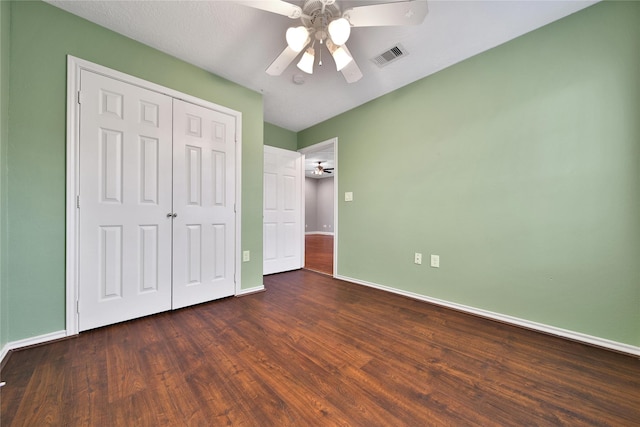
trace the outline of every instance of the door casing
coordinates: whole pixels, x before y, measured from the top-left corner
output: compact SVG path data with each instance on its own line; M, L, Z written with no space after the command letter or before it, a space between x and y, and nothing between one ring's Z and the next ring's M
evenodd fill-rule
M78 219L79 173L79 162L80 90L80 78L81 70L86 70L134 85L213 110L221 112L234 117L235 121L236 142L235 165L235 184L236 211L235 232L236 250L234 255L235 261L235 295L241 294L241 212L242 114L237 111L129 75L73 56L67 55L67 92L66 201L66 327L65 336L77 335L79 330L78 301L78 253L79 223Z

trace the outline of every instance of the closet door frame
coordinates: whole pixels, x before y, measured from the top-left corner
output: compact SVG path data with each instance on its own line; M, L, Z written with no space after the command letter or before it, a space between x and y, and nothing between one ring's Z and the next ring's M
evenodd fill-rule
M66 326L65 335L70 336L79 334L78 297L79 278L78 274L79 222L78 210L79 196L79 148L80 104L81 100L80 83L81 70L85 70L140 87L232 116L235 120L235 233L235 295L241 294L241 214L242 114L234 110L180 92L73 56L67 55L67 81L66 190Z

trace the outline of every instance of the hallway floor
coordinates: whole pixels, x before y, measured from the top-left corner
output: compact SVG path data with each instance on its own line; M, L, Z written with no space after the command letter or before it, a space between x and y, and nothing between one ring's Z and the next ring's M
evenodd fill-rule
M333 259L334 237L333 235L309 234L305 236L305 267L303 268L310 270L333 276Z

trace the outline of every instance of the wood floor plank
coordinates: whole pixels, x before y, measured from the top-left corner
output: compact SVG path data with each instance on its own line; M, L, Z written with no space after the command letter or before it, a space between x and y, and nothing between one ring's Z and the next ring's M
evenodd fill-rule
M0 390L0 422L2 426L176 426L314 426L436 426L451 425L514 426L529 425L640 426L640 359L484 319L377 290L332 279L325 275L302 270L264 277L267 292L213 302L82 333L77 338L14 352L1 373L7 385Z

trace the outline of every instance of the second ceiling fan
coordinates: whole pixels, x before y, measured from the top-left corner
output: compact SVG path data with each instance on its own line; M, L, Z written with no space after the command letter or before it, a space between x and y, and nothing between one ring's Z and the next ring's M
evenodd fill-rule
M315 175L322 175L325 173L331 174L334 169L335 168L326 168L322 166L322 161L317 161L318 165L313 169L312 173Z
M335 61L337 70L341 71L347 82L352 83L362 79L362 73L346 45L352 27L420 25L427 14L427 0L414 0L375 4L350 8L342 12L336 0L306 0L302 7L280 0L258 0L256 1L242 1L244 5L301 20L302 25L289 28L286 32L287 45L280 55L273 61L266 71L269 75L278 76L289 66L304 49L302 56L297 65L304 72L312 74L317 50L321 59L322 53L320 49L325 46Z

